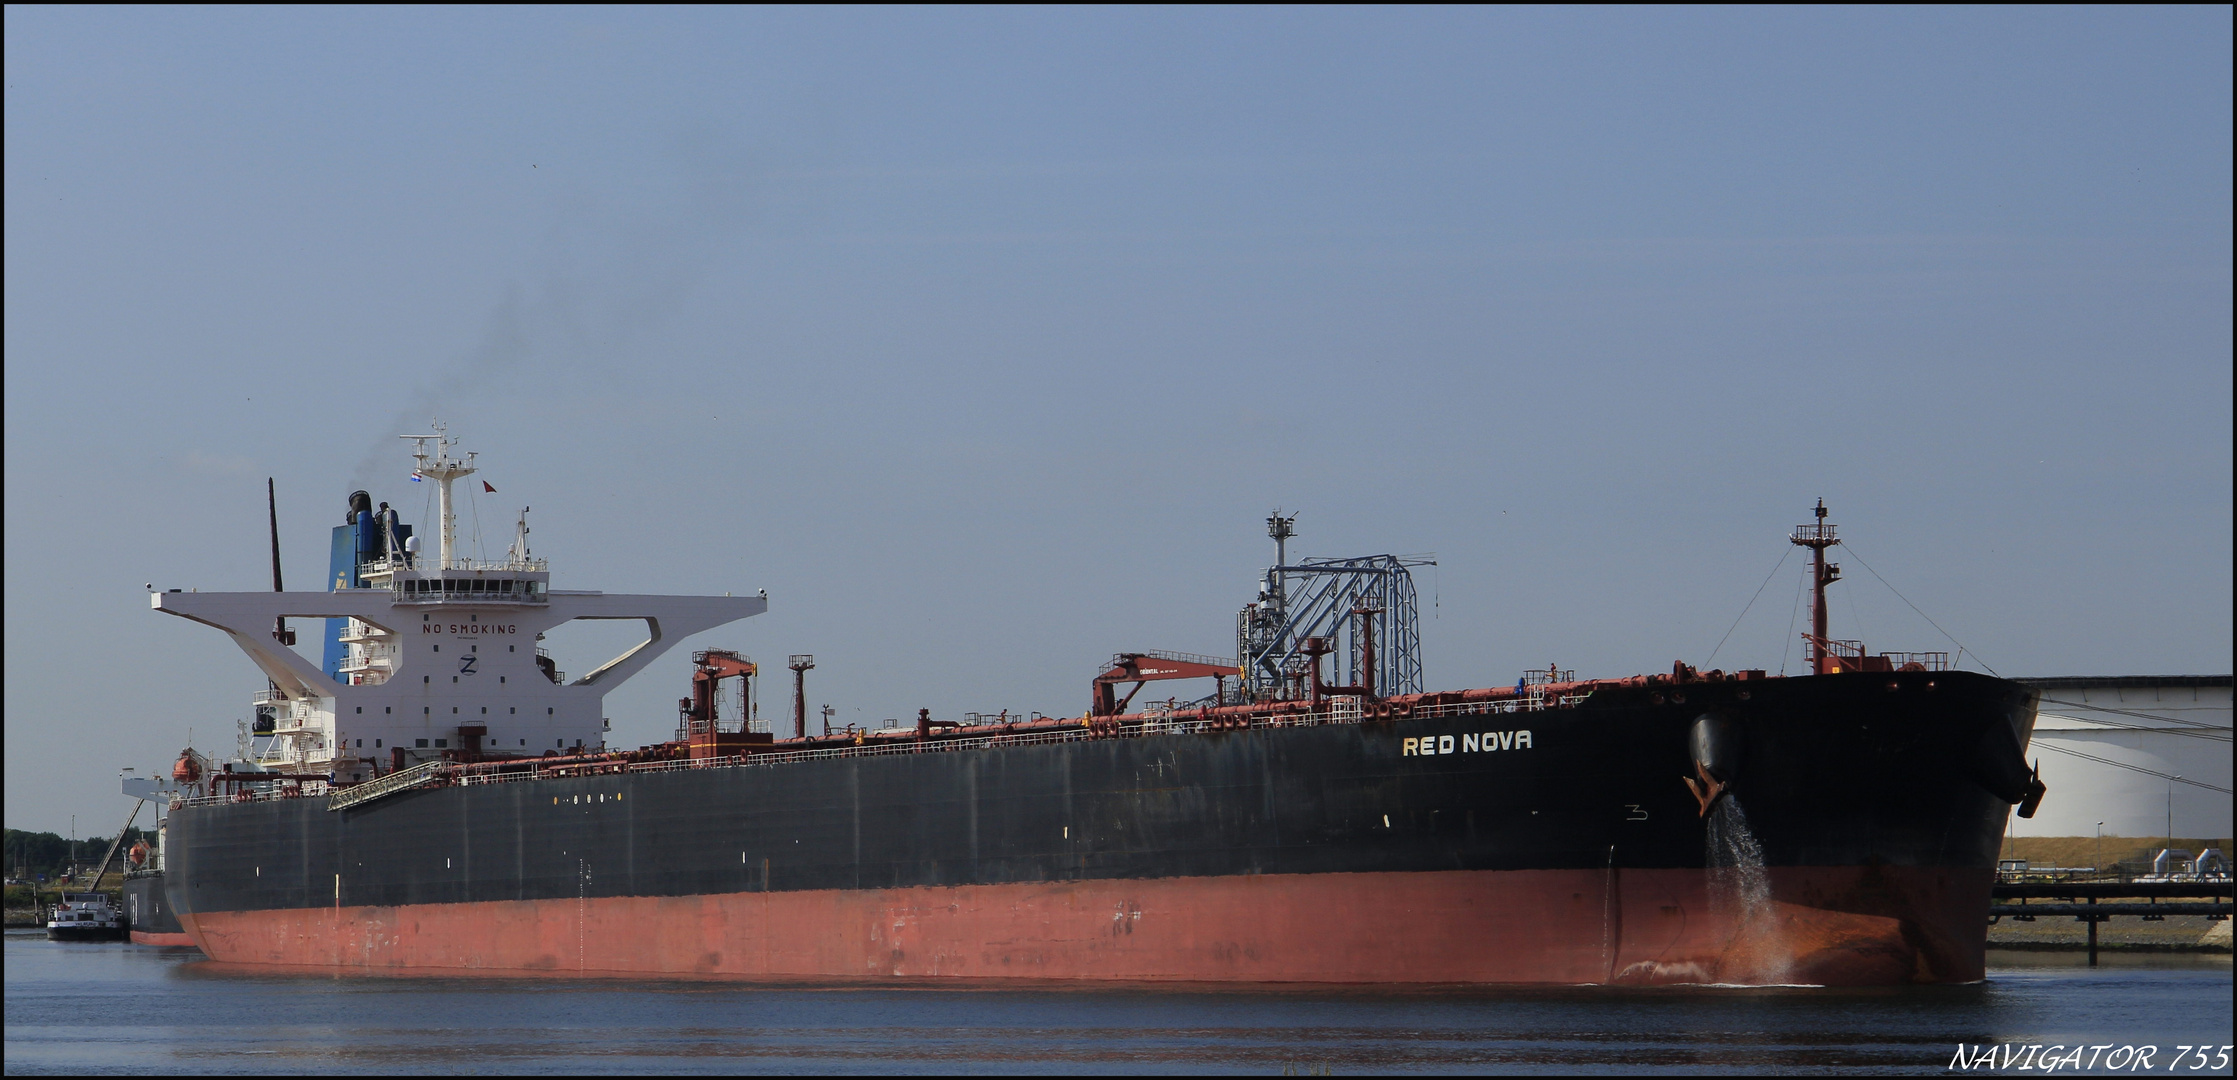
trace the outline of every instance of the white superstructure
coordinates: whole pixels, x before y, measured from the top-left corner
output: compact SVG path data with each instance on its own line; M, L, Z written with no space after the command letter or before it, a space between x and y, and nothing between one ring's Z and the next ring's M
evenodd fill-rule
M276 722L259 764L274 771L356 782L441 756L535 756L603 745L603 696L686 636L766 611L765 597L625 595L551 589L547 564L528 555L525 518L505 559L474 561L457 553L450 484L475 470L471 457L455 458L447 435L418 436L418 475L438 483L442 541L433 560L396 541L393 515L375 525L384 535L376 556L357 563L359 588L344 580L331 592L155 592L152 608L224 630L272 682L255 700ZM646 640L570 682L536 646L542 633L576 619L643 620ZM340 640L348 649L334 678L287 647L273 630L280 618L345 618Z

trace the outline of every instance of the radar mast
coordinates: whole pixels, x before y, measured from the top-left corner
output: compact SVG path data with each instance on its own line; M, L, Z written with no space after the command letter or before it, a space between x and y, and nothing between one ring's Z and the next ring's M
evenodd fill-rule
M445 425L438 421L432 424L434 434L398 436L416 442L414 457L417 464L414 476L435 480L438 484L438 503L440 522L439 570L454 570L455 522L451 485L454 480L477 471L473 461L476 455L470 451L464 460L453 457L454 440L447 436ZM434 453L430 455L428 443L432 440L435 444Z

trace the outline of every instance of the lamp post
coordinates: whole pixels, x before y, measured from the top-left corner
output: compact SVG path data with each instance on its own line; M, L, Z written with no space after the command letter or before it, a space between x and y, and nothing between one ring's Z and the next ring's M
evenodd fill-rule
M2094 969L2098 962L2098 924L2101 918L2093 913L2082 917L2086 921L2087 931L2087 965ZM2101 853L2103 822L2096 822L2096 837L2097 853L2094 860L2098 865L2094 868L2096 877L2104 878ZM2098 899L2093 895L2086 899L2093 912Z

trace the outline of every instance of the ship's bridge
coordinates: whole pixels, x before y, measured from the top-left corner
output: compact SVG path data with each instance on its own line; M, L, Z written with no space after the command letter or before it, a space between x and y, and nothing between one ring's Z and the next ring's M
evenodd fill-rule
M376 587L385 584L398 604L472 604L477 606L516 604L545 604L549 602L549 572L543 569L544 559L532 560L535 570L508 564L425 572L405 568L387 574L385 582L372 582Z
M415 542L388 545L359 564L358 574L366 587L388 590L397 604L548 604L550 575L548 560L528 555L526 514L524 510L513 547L499 560L474 560L449 554L431 566L418 553Z

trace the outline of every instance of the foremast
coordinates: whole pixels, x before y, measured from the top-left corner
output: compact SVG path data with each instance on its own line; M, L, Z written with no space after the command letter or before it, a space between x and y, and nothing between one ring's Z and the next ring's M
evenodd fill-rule
M1812 674L1828 674L1840 670L1829 651L1828 640L1829 624L1825 588L1840 578L1840 566L1826 561L1826 549L1839 543L1834 525L1827 523L1828 509L1820 497L1815 508L1816 523L1797 525L1789 539L1792 544L1810 548L1812 552L1812 629L1809 641Z

